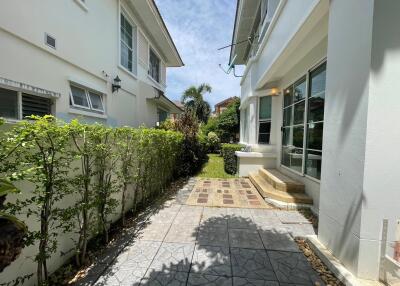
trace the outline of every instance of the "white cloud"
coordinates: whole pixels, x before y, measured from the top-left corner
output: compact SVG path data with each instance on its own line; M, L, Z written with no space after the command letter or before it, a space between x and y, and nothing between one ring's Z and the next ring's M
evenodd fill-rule
M156 0L159 9L186 66L179 68L169 68L167 72L167 96L173 99L180 99L181 95L186 88L192 85L198 85L204 82L210 84L213 89L212 95L206 95L206 99L212 105L230 96L240 96L240 78L235 78L232 74L227 75L219 68L219 64L226 65L229 59L229 48L220 51L216 50L231 43L232 32L234 24L236 1L232 0Z

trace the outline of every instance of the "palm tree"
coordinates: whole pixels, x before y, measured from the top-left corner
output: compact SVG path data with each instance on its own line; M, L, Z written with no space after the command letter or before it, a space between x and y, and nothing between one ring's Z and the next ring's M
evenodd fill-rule
M184 104L186 109L190 110L195 113L197 119L201 122L207 123L209 117L211 112L211 108L208 102L203 99L203 95L206 93L211 93L211 86L205 83L204 83L197 87L192 86L185 90L182 96L181 102Z

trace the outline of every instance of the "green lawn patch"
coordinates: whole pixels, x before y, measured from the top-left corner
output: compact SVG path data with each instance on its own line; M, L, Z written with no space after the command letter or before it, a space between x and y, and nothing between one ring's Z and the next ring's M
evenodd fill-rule
M237 176L228 174L224 171L224 168L223 157L218 154L208 154L208 162L204 165L202 169L197 175L197 177L206 178L234 178Z

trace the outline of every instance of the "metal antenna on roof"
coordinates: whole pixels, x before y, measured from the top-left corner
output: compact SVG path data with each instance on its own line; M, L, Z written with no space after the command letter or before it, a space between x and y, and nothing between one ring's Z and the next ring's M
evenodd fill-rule
M234 56L232 61L231 62L228 66L228 69L226 70L223 68L221 64L219 64L220 69L225 73L228 74L233 70L233 75L236 77L241 77L243 76L236 75L234 62L235 62L237 56L235 53L235 56Z
M249 37L245 40L234 43L231 44L217 49L217 50L221 50L227 48L237 45L241 44L245 42L249 42L251 45L251 37Z

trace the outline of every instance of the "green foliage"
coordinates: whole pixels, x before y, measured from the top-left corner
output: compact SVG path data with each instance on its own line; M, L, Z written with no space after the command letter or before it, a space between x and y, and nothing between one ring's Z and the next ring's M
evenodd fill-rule
M162 122L161 123L159 127L159 129L167 130L171 130L171 131L175 130L175 123L170 119L168 119Z
M167 183L171 180L183 155L184 136L179 132L154 129L121 127L112 129L101 125L84 125L75 120L68 124L58 122L53 116L31 117L31 121L23 121L15 126L0 142L0 173L5 174L6 178L1 180L0 189L5 192L14 191L12 183L19 181L28 181L35 187L28 195L7 204L7 215L31 216L40 222L40 229L28 229L27 245L38 243L38 252L35 258L38 264L38 285L46 285L48 281L47 260L57 249L57 236L62 232L72 232L77 234L75 253L77 265L82 265L86 262L88 240L99 234L103 235L104 241L108 242L108 231L111 221L111 215L115 213L117 206L121 206L122 221L127 210L127 201L132 198L134 211L139 201L145 204L150 197L164 191ZM181 126L187 133L187 138L197 138L191 134L199 128L195 121L191 126ZM64 204L66 196L75 199L73 203Z
M6 205L10 214L14 215L23 211L27 217L34 216L40 223L40 229L29 229L27 236L27 244L32 244L38 240L39 246L38 253L35 257L37 264L37 273L38 285L46 285L48 278L47 259L57 250L57 241L58 231L61 227L60 219L63 210L58 203L70 192L67 177L72 158L67 154L66 149L68 145L69 135L67 127L59 124L53 116L36 117L32 116L30 121L24 121L20 123L8 134L7 139L2 141L2 157L6 154L13 153L7 156L3 171L7 174L10 181L24 180L30 182L34 187L29 197L24 199L18 198L15 203Z
M233 175L227 174L224 169L224 165L223 158L220 154L208 154L208 159L207 163L203 166L202 170L197 174L198 177L205 178L234 178L237 176Z
M200 128L202 133L206 135L210 132L214 132L217 133L217 129L218 117L213 117L209 118L206 124L202 124Z
M204 83L197 87L192 86L185 90L182 96L182 103L184 103L185 109L194 112L195 115L199 122L207 123L209 117L211 112L211 108L208 102L204 100L203 95L206 93L211 93L212 89L210 85Z
M176 121L175 127L177 131L181 132L184 136L182 147L182 149L179 155L179 160L177 174L179 176L187 176L192 175L199 171L207 159L206 155L207 151L204 143L205 141L199 138L198 133L199 129L199 125L196 117L193 112L186 110L179 120Z
M240 112L239 108L240 104L240 99L238 98L229 105L227 109L222 112L217 119L216 132L220 138L222 142L236 142L236 136L239 132L240 128Z
M215 132L209 132L207 136L208 147L209 152L214 153L219 151L220 149L220 140L218 136Z
M242 145L236 144L222 144L222 153L221 151L224 161L224 170L229 174L236 174L237 172L237 158L235 154L235 151L240 151L243 147Z

